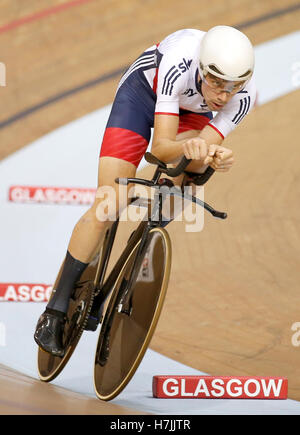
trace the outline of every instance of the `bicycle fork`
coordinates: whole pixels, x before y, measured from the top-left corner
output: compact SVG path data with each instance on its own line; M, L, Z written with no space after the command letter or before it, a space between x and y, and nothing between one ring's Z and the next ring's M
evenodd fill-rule
M133 294L132 287L133 289L133 284L136 280L140 269L145 251L146 244L148 237L149 231L151 230L151 226L147 224L147 228L143 234L141 240L136 253L128 280L124 278L122 284L120 294L120 299L117 305L117 312L125 314L130 316L132 309L132 298Z
M137 278L143 261L146 250L148 237L150 232L152 228L159 226L164 226L167 224L163 224L162 209L163 203L165 196L161 190L155 194L153 209L149 220L147 226L142 235L140 243L135 256L130 275L128 280L124 280L122 284L124 287L123 291L119 292L121 293L120 301L117 305L117 312L125 314L129 316L131 315L132 309L133 285ZM166 222L169 223L170 219Z

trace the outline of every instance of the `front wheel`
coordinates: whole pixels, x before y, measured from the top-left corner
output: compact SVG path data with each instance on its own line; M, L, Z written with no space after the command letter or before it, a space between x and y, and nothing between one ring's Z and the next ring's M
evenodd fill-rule
M112 295L106 311L100 333L95 357L94 376L94 385L97 396L102 400L110 400L117 396L126 386L136 371L148 347L154 332L161 312L167 289L169 279L171 263L171 245L168 233L162 228L155 228L150 231L148 238L144 256L140 264L137 280L133 284L129 309L125 312L120 312L119 303L123 287L127 283L140 241L136 244L128 256L124 265L116 280Z

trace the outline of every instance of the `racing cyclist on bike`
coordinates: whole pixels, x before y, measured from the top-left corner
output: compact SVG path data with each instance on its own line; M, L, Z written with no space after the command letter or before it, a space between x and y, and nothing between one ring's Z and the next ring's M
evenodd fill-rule
M112 224L110 216L103 216L101 205L104 199L103 190L104 186L110 186L115 189L117 204L127 205L127 187L115 184L115 177L134 177L138 166L147 148L153 126L154 130L151 152L159 159L167 163L174 163L184 155L192 161L186 169L193 173L202 173L209 165L217 172L227 172L234 163L232 151L222 145L224 139L240 123L253 107L256 96L256 90L253 78L254 62L254 51L251 43L245 34L232 27L226 26L215 26L207 32L193 29L180 30L168 36L158 44L149 48L130 66L121 79L116 94L101 146L98 174L98 189L94 203L78 222L73 231L65 258L53 288L51 298L44 312L39 318L34 336L36 342L41 348L55 356L64 356L64 351L62 338L69 300L76 282L99 249L107 228Z

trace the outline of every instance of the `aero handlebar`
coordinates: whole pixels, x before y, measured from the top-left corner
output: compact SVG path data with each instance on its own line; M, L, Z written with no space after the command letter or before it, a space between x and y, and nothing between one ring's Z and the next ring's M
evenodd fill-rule
M191 161L190 159L187 159L184 155L181 159L176 167L172 168L167 168L166 164L158 159L152 154L148 152L146 152L144 157L147 162L158 166L162 173L164 173L169 176L174 177L176 177L180 175L185 169Z

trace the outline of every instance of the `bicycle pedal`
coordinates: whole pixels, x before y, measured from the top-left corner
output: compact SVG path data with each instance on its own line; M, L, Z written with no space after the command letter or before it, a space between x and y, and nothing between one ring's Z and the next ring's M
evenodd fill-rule
M101 324L101 323L103 319L103 309L100 309L100 310L98 313L94 311L91 312L87 320L84 330L89 331L96 331L99 324Z

